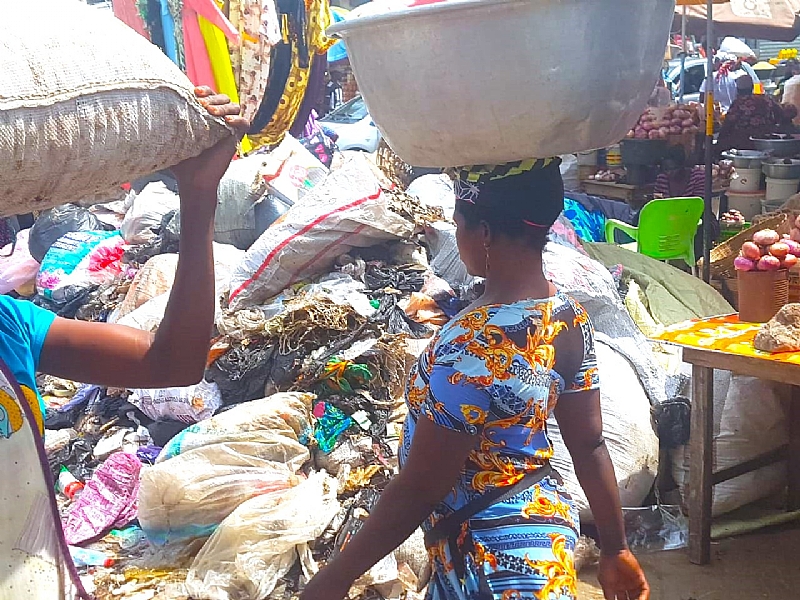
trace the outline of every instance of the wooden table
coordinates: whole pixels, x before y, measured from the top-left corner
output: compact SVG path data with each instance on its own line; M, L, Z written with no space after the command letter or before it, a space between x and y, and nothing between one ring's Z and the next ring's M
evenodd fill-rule
M683 347L683 359L692 365L693 397L691 415L689 495L689 559L696 564L710 563L713 486L783 460L788 460L788 492L787 511L800 510L800 353L792 353L773 355L756 351L751 344L760 325L739 323L734 315L697 321L674 326L658 336L657 340L678 344ZM788 417L789 443L779 449L717 472L713 472L713 385L715 368L792 385L790 413Z

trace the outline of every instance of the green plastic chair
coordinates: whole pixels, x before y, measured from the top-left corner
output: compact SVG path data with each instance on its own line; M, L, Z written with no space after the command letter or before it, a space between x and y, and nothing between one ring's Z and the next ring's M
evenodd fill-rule
M696 264L694 241L697 230L704 211L704 200L698 197L676 198L656 199L649 202L640 210L639 226L635 227L614 219L607 220L605 226L606 242L615 243L615 231L620 230L635 240L635 251L658 260L683 260L694 271Z

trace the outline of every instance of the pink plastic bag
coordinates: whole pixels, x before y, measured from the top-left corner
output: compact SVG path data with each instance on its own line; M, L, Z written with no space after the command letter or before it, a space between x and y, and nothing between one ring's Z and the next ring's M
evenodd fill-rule
M119 452L110 456L97 470L94 475L86 484L85 488L72 507L63 525L66 540L69 545L76 545L99 538L112 529L123 527L136 518L141 466L139 459L133 454Z
M18 289L35 280L40 264L30 255L28 241L30 229L18 232L13 253L11 244L4 247L0 252L0 294L5 294Z

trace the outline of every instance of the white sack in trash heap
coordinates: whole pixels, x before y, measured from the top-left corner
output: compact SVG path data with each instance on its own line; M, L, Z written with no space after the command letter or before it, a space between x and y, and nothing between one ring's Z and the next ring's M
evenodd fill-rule
M631 507L639 506L649 493L658 471L659 441L652 427L650 404L634 369L624 356L605 344L598 341L595 345L600 377L601 408L603 423L603 434L616 473L622 506ZM584 520L590 517L588 501L575 473L572 459L563 441L555 418L552 414L547 424L548 435L554 445L554 456L551 460L552 465L561 475Z
M170 294L170 289L146 301L126 314L121 311L112 313L107 321L147 331L155 332L163 319ZM231 271L244 255L244 251L237 249L231 245L213 243L214 257L215 283L215 298L218 300L228 292L230 285L230 279ZM216 319L221 315L221 310L218 302L215 302ZM152 261L166 255L158 255L149 260L145 267ZM164 265L160 260L158 264ZM128 295L124 301L127 303Z
M246 598L267 598L274 589L279 579L287 573L299 558L305 571L316 568L308 544L318 538L325 530L341 507L336 497L337 481L323 472L314 472L303 483L289 490L259 496L240 505L219 527L198 553L187 576L186 586L191 597L200 600L240 600Z
M714 381L714 420L713 469L717 471L740 464L781 447L788 442L787 418L784 407L789 405L790 386L765 380L737 375L716 369ZM740 476L714 486L712 512L714 516L722 515L763 498L779 493L786 486L787 468L784 461ZM684 500L688 500L690 452L686 445L671 451L673 478L678 485Z
M290 438L283 437L279 443L227 442L203 446L170 459L142 471L138 502L138 517L142 528L150 542L157 545L188 543L191 539L209 536L223 520L245 501L259 495L287 489L300 483L301 478L290 465L301 464L311 458L308 449Z
M120 184L174 165L201 152L232 133L223 120L210 117L194 96L192 83L159 49L106 11L100 11L77 0L29 0L3 3L0 21L0 204L0 216L25 213L91 197L113 197Z
M131 206L126 213L120 228L122 236L128 244L134 245L145 244L153 239L156 235L153 230L161 225L163 217L173 211L180 209L180 200L178 194L169 189L162 181L149 183L139 194L134 196Z
M365 157L358 155L351 158L338 170L332 173L261 235L232 274L231 281L230 306L234 310L263 303L292 284L330 270L336 258L354 247L367 247L410 236L414 228L414 224L389 210L385 196Z

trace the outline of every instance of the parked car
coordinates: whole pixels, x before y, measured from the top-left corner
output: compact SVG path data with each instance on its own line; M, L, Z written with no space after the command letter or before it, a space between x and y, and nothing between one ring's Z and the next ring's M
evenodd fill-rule
M334 110L319 120L320 125L334 132L338 137L336 144L340 150L358 150L368 152L375 152L381 139L381 135L370 116L363 98L359 95Z
M685 77L684 102L699 102L700 90L702 84L706 77L707 60L699 56L685 59ZM680 83L681 63L680 59L674 59L669 62L665 76L665 81L672 91L673 97L677 100L680 95ZM742 66L745 72L749 74L752 78L754 83L759 83L760 80L758 76L749 64L743 62Z

